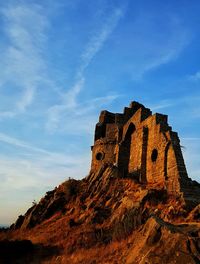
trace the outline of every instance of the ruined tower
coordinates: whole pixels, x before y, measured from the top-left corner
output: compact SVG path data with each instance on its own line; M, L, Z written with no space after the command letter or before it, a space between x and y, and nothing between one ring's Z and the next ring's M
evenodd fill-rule
M139 183L149 185L159 185L164 187L169 194L179 195L183 190L186 182L189 180L184 162L180 145L180 141L177 133L172 130L167 121L167 115L160 114L156 113L152 115L150 109L146 108L141 104L137 102L131 102L130 107L125 107L123 113L111 113L107 111L102 111L95 129L94 146L92 146L92 154L91 173L99 169L103 166L110 165L116 166L120 177L129 177L138 181Z

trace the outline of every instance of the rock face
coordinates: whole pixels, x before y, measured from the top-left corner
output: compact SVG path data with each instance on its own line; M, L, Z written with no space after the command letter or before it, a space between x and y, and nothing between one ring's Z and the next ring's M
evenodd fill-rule
M50 263L54 264L61 263L91 263L108 263L112 264L117 263L143 264L148 263L152 264L157 263L169 264L167 263L194 264L199 263L200 259L200 222L199 207L194 208L191 212L183 205L182 200L168 195L167 191L161 186L145 186L138 183L129 178L119 178L117 167L110 165L105 165L95 172L91 173L88 177L80 181L76 181L70 180L63 183L53 191L47 194L39 203L28 210L24 217L24 221L20 220L21 228L19 223L13 227L14 229L7 233L3 238L12 240L17 239L30 239L37 250L37 245L42 245L43 249L50 247L55 249L55 253L52 256L52 249L49 253L41 249L36 258L38 262L31 262L31 260L27 263ZM26 263L24 259L20 257L21 262L15 263ZM58 206L50 206L55 203ZM56 202L61 199L61 203ZM25 257L31 259L29 255Z
M92 157L91 172L94 172L103 166L107 164L115 165L118 169L119 177L130 177L142 184L151 185L161 185L167 190L168 194L178 197L182 196L187 202L198 204L200 201L200 190L199 185L194 183L188 177L182 154L179 137L177 133L173 131L167 122L167 116L156 113L153 116L151 110L136 102L131 102L130 106L124 108L124 112L121 114L118 113L114 114L107 111L102 111L99 118L99 121L96 125L94 146L92 146ZM191 194L193 197L191 200Z
M14 225L6 232L0 232L0 240L2 240L2 248L6 243L7 250L13 244L7 241L21 240L30 240L35 251L35 260L32 260L32 253L27 252L26 256L16 256L16 263L80 263L84 264L107 263L153 264L158 263L168 264L172 263L189 264L200 263L200 185L188 177L184 163L177 133L173 132L167 123L167 117L159 114L152 115L150 110L138 103L132 102L129 108L125 108L124 114L113 114L106 111L102 112L96 128L94 145L92 149L92 156L91 171L87 177L79 181L70 179L46 194L40 201L29 209L24 216L20 216Z

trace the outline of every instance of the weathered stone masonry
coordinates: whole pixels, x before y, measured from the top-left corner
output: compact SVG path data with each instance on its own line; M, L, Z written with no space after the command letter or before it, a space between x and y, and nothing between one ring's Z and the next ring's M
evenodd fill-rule
M150 109L146 108L141 104L137 102L131 102L130 107L125 107L123 113L111 113L107 111L102 111L99 118L99 121L96 125L94 146L92 146L92 157L91 172L95 172L103 166L109 164L118 167L119 175L122 177L130 177L144 184L153 185L157 184L166 188L169 194L179 195L185 191L186 182L191 181L188 177L181 150L179 137L176 132L173 132L167 121L167 115L158 114L158 113L152 115Z

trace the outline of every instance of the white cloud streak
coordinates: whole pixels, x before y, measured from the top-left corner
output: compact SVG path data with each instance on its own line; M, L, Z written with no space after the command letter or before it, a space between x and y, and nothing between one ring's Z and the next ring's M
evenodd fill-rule
M74 112L75 109L81 109L83 110L82 114L86 112L90 109L93 109L93 105L91 101L87 104L78 104L77 97L83 89L85 83L85 79L84 72L90 64L96 55L102 48L104 44L118 24L120 19L124 15L124 10L119 8L115 8L112 13L107 19L105 23L102 27L100 31L94 33L87 45L85 49L81 55L81 62L79 67L77 71L75 79L76 79L75 83L72 88L69 89L62 97L62 103L49 108L48 115L47 129L52 132L56 130L61 122L62 116L66 116L66 112ZM114 100L117 96L104 96L105 101L110 101ZM103 99L101 98L96 98L96 104ZM78 127L81 127L80 122Z
M1 172L0 175L1 186L0 199L0 207L2 214L0 218L1 223L11 223L16 220L18 215L24 213L31 205L31 203L34 199L39 200L43 196L45 192L51 190L69 177L80 179L80 176L86 176L88 172L88 168L86 168L85 164L89 164L89 155L84 155L81 157L74 156L73 165L67 164L67 156L65 162L58 157L47 157L44 155L39 155L29 158L10 158L4 155L0 155Z
M73 166L77 164L77 160L79 160L83 157L80 156L79 158L76 154L76 158L75 158L70 155L52 152L46 150L38 147L33 146L23 141L9 136L3 133L0 133L0 142L2 142L13 146L16 147L25 149L30 152L34 155L39 155L43 157L43 159L44 159L50 163L58 164L62 164L66 166L69 165L73 165Z
M46 40L45 32L48 25L47 19L44 15L41 6L35 4L27 5L17 4L19 5L9 5L0 11L4 19L4 33L8 40L8 44L2 52L0 65L2 69L0 74L1 82L1 89L5 89L11 83L15 88L14 94L15 93L17 100L13 102L12 110L10 109L6 109L0 113L0 117L12 117L19 113L25 112L27 108L33 102L35 93L43 74L45 70L45 62L42 55L44 44Z
M82 60L82 65L81 65L78 73L81 75L83 72L88 66L94 57L99 51L103 46L105 42L109 37L118 24L120 19L123 16L124 12L125 11L119 8L115 8L112 13L108 18L106 22L103 26L102 29L93 36L86 47L85 51L83 52L81 56Z
M30 206L33 199L38 199L45 194L44 192L52 189L63 181L67 179L67 177L71 177L79 179L87 175L89 168L88 168L90 157L89 152L81 155L76 154L72 156L68 154L51 152L47 150L33 146L28 143L2 133L0 133L0 144L3 146L9 144L16 152L16 148L21 151L22 155L15 156L3 154L0 154L0 162L1 166L0 177L1 186L0 197L0 209L5 214L0 216L0 221L6 223L16 220L17 216Z
M148 107L153 111L156 111L162 109L168 108L173 106L178 102L167 100L163 100L161 101L157 104L155 104Z
M64 134L69 134L73 135L86 133L92 135L93 133L94 125L97 119L97 111L103 110L101 108L110 103L121 95L116 94L114 95L109 95L102 97L94 98L89 101L84 102L79 104L76 108L66 108L65 105L57 105L50 108L48 112L49 116L48 123L47 121L46 127L49 132L53 133L58 130L66 133Z
M200 71L197 71L195 74L188 76L188 79L191 81L195 81L196 82L200 80Z
M149 73L149 71L154 70L161 66L170 62L177 59L186 46L190 43L191 39L191 34L187 27L183 25L183 21L174 15L168 14L163 13L162 19L160 14L153 14L148 10L144 10L144 12L139 12L135 17L134 22L132 22L132 26L129 30L132 35L130 39L127 37L127 33L125 30L124 36L120 36L120 42L119 50L121 50L121 44L124 48L122 55L122 59L126 58L126 64L124 67L131 76L133 80L141 81L144 77L146 73ZM163 28L162 20L167 20L167 28ZM132 53L130 53L130 49L132 49ZM159 20L162 23L158 23Z

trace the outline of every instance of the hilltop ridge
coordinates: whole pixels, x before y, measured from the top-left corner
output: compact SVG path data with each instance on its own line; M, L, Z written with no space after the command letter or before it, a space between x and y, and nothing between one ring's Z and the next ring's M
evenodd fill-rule
M188 177L181 150L178 135L167 123L167 116L159 114L152 115L151 111L137 102L132 102L130 107L124 109L124 114L113 114L104 110L100 115L99 121L96 126L92 155L91 170L88 176L81 180L69 179L45 195L38 203L33 205L24 215L19 217L7 232L0 232L0 260L4 263L112 263L153 263L188 263L195 264L200 262L200 184L192 180ZM16 255L15 247L21 248L20 243L24 243L25 251ZM13 258L9 253L2 254L13 250Z

